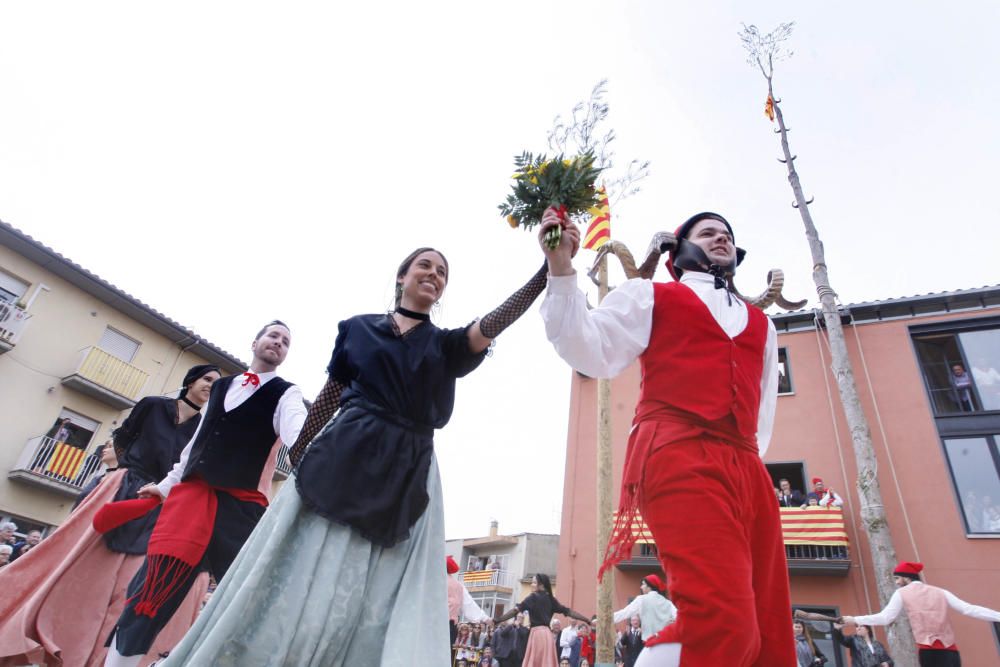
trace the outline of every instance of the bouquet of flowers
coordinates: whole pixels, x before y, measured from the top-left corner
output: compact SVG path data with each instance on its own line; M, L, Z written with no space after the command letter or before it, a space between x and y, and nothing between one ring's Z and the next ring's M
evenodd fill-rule
M561 154L550 160L544 155L534 156L526 151L516 158L513 191L498 208L513 228L521 227L527 230L539 224L546 209L553 206L558 209L564 221L563 225L555 226L546 233L544 241L551 250L557 247L560 241L563 227L572 217L588 215L587 210L596 204L595 183L602 169L594 165L595 156L589 151L567 160Z

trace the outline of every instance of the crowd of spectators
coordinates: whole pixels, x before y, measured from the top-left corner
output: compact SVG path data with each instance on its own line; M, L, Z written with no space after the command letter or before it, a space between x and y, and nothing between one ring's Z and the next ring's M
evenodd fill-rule
M529 633L529 620L525 612L495 627L492 621L485 623L461 623L453 649L455 667L521 667ZM590 623L574 622L564 626L563 622L554 617L550 626L560 667L593 667L596 659L596 615ZM643 647L639 616L634 616L627 622L619 625L615 646L615 667L632 667Z
M16 537L17 526L12 522L8 521L0 524L0 568L22 556L40 543L42 539L41 531L31 530L22 538Z

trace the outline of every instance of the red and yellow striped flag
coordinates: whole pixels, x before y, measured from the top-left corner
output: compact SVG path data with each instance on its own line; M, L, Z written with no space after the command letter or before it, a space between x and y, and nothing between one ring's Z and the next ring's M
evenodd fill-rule
M824 508L813 506L805 509L795 508L780 508L783 542L788 545L850 546L841 508Z
M62 442L57 442L54 449L46 470L54 475L72 479L77 475L82 464L85 454L84 450Z
M766 102L764 112L771 122L775 121L774 101L772 96L769 94Z
M583 249L597 250L610 239L610 210L608 196L603 184L597 191L598 201L596 205L588 210L592 217L584 238Z

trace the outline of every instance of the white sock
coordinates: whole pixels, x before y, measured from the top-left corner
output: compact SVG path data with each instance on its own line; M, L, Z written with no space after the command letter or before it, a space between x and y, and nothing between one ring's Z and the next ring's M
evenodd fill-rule
M104 667L138 667L144 655L124 656L118 653L116 646L116 636L113 636L108 651L104 665Z
M648 648L644 648L640 653L635 663L635 667L676 667L680 664L681 644L677 643L669 643L667 644L659 644Z

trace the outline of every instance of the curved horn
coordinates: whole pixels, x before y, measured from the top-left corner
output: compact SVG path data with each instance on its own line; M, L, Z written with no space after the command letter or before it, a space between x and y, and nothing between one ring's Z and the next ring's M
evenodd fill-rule
M631 253L623 243L613 240L609 240L598 249L596 258L588 274L596 284L596 275L599 263L606 255L611 254L618 258L621 263L625 273L628 278L632 278L636 277L640 274L636 268L634 259Z
M648 247L646 257L642 264L637 270L637 276L648 280L653 278L659 261L663 254L667 253L676 246L676 238L672 232L657 232L652 238Z
M781 307L790 310L796 310L804 306L807 302L806 300L791 302L783 296L782 291L784 284L784 275L781 269L773 269L767 274L768 288L756 297L747 297L741 294L731 279L729 280L734 292L746 302L763 310L776 303Z

